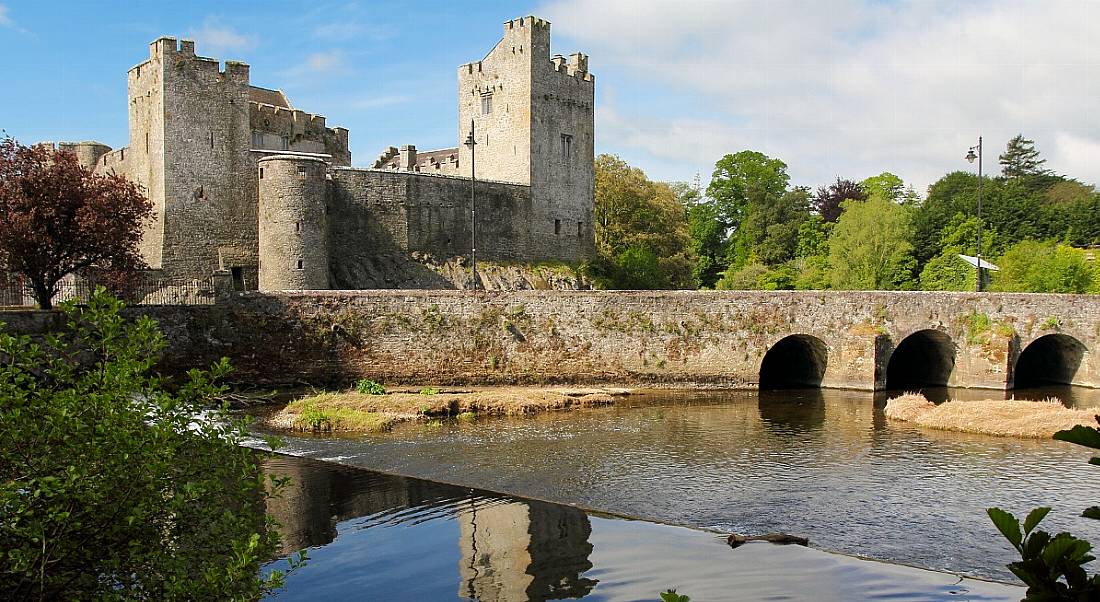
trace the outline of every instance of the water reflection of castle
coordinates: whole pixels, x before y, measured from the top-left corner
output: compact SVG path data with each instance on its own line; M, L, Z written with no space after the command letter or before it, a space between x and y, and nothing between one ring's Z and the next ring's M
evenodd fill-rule
M500 602L518 600L550 600L582 597L590 592L597 581L579 576L593 566L588 557L593 548L588 539L591 533L591 526L586 514L574 508L536 501L493 504L468 502L458 517L460 528L459 546L461 551L459 596L483 602Z
M591 526L587 514L575 508L543 502L518 500L420 480L392 476L299 458L275 457L266 462L266 471L292 479L280 498L269 503L268 510L281 525L285 553L330 543L337 537L337 523L361 517L357 529L383 528L435 519L454 518L458 524L458 598L490 602L521 600L537 601L584 597L597 583L580 575L594 566L589 562Z

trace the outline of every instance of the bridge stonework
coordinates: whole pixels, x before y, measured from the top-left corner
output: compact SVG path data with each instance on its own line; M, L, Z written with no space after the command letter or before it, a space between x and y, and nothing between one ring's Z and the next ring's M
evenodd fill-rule
M236 368L234 379L242 382L336 384L367 378L389 383L457 385L479 384L620 383L628 385L678 385L740 387L818 386L869 390L937 385L998 389L1013 388L1019 371L1033 381L1100 387L1100 303L1093 297L1071 295L899 292L516 291L511 292L417 291L250 292L219 306L136 307L127 311L158 319L169 341L162 367L198 366L228 355ZM32 313L0 314L15 331L40 333L51 321Z

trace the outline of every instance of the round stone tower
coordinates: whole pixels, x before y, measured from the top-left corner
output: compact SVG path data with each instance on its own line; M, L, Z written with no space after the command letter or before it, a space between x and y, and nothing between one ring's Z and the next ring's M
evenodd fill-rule
M327 165L321 158L290 155L276 155L262 158L258 163L259 222L258 227L259 270L258 287L260 291L293 290L323 290L329 288L329 269L327 235L328 228L325 202Z
M66 150L75 154L80 165L89 170L94 169L100 158L112 149L108 146L99 142L89 141L82 142L61 142L57 145L59 150Z

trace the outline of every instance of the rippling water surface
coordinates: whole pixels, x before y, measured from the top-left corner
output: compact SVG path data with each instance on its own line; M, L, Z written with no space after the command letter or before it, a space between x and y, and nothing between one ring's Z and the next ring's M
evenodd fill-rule
M725 600L1016 600L1023 594L1020 588L894 565L867 561L800 547L753 543L732 549L716 534L676 527L600 516L567 506L395 476L300 458L276 457L267 461L268 471L293 478L287 492L269 508L281 523L287 550L310 548L310 563L291 575L276 600L475 600L489 602L583 598L587 600L652 600L670 586L698 601ZM285 567L285 561L275 561L266 568Z
M388 433L356 438L290 437L286 452L364 467L576 505L686 526L749 534L780 531L808 536L815 547L877 559L1014 581L1004 566L1014 555L986 518L985 508L998 505L1019 515L1040 504L1054 507L1044 526L1050 531L1065 530L1100 542L1100 522L1079 518L1081 510L1097 503L1097 467L1088 465L1089 451L1069 444L931 431L887 421L873 395L839 390L758 394L754 392L688 393L654 392L633 397L617 406L533 417L407 426ZM1075 405L1096 405L1091 394L1075 393Z

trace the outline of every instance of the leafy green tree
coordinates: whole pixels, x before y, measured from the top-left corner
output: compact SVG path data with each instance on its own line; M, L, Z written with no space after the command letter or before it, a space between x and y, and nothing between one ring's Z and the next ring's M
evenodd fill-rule
M941 233L939 244L941 253L924 264L920 274L920 285L922 290L933 290L956 291L972 290L975 286L976 268L959 257L960 254L974 255L977 248L977 235L978 221L976 217L958 213L949 220ZM999 252L1000 245L997 231L987 228L982 231L983 258L994 256Z
M0 589L0 599L182 600L187 599L254 600L282 583L282 574L260 577L260 563L275 557L280 541L264 503L283 482L267 487L253 451L240 447L245 425L230 418L225 408L202 414L222 391L213 381L230 370L224 359L208 372L194 370L170 392L150 370L166 342L148 316L131 323L120 317L121 304L99 288L84 308L64 304L66 328L41 343L5 332L0 324L0 441Z
M1051 241L1046 242L1026 240L1013 245L995 262L1000 269L992 275L992 290L1011 292L1086 293L1093 288L1094 271L1087 262L1084 251Z
M603 286L609 288L693 288L692 273L693 261L687 211L669 184L650 181L642 171L611 155L600 155L595 162L596 197L595 204L597 257L588 267L588 272ZM663 273L656 279L650 270L649 255L653 256ZM631 273L636 269L642 269L640 273Z
M725 252L727 244L725 224L720 220L716 205L710 201L688 206L688 218L691 241L691 250L697 259L692 269L692 277L697 288L713 288L726 266L725 259Z
M760 152L746 150L733 154L727 154L716 163L706 196L714 200L719 217L728 229L737 230L745 218L751 196L761 199L770 197L777 198L786 190L789 182L786 165L783 161L769 157Z
M1013 178L1042 175L1050 173L1041 167L1045 163L1045 159L1040 159L1040 153L1034 146L1034 141L1024 138L1022 134L1018 134L1007 143L1006 151L998 157L1001 166L1003 178Z
M809 205L810 199L809 192L804 188L795 188L777 196L766 195L755 193L751 195L745 219L736 235L735 253L730 262L734 266L744 265L750 258L760 261L767 265L777 265L794 257L798 240L799 227L810 215Z
M905 192L905 185L903 180L898 176L889 172L882 172L881 174L864 179L860 184L860 188L863 190L867 197L875 196L895 202L900 203Z
M971 290L975 287L976 269L965 261L956 253L945 252L926 263L920 274L920 290L937 291L962 291Z
M841 213L841 204L847 200L865 201L868 196L860 184L850 180L842 179L838 177L836 182L827 186L819 187L812 198L812 206L819 216L826 222L832 223L838 219Z
M910 220L910 210L874 193L866 202L845 201L844 211L832 231L829 241L830 282L834 289L887 290L912 287L912 271L915 267L907 237Z

